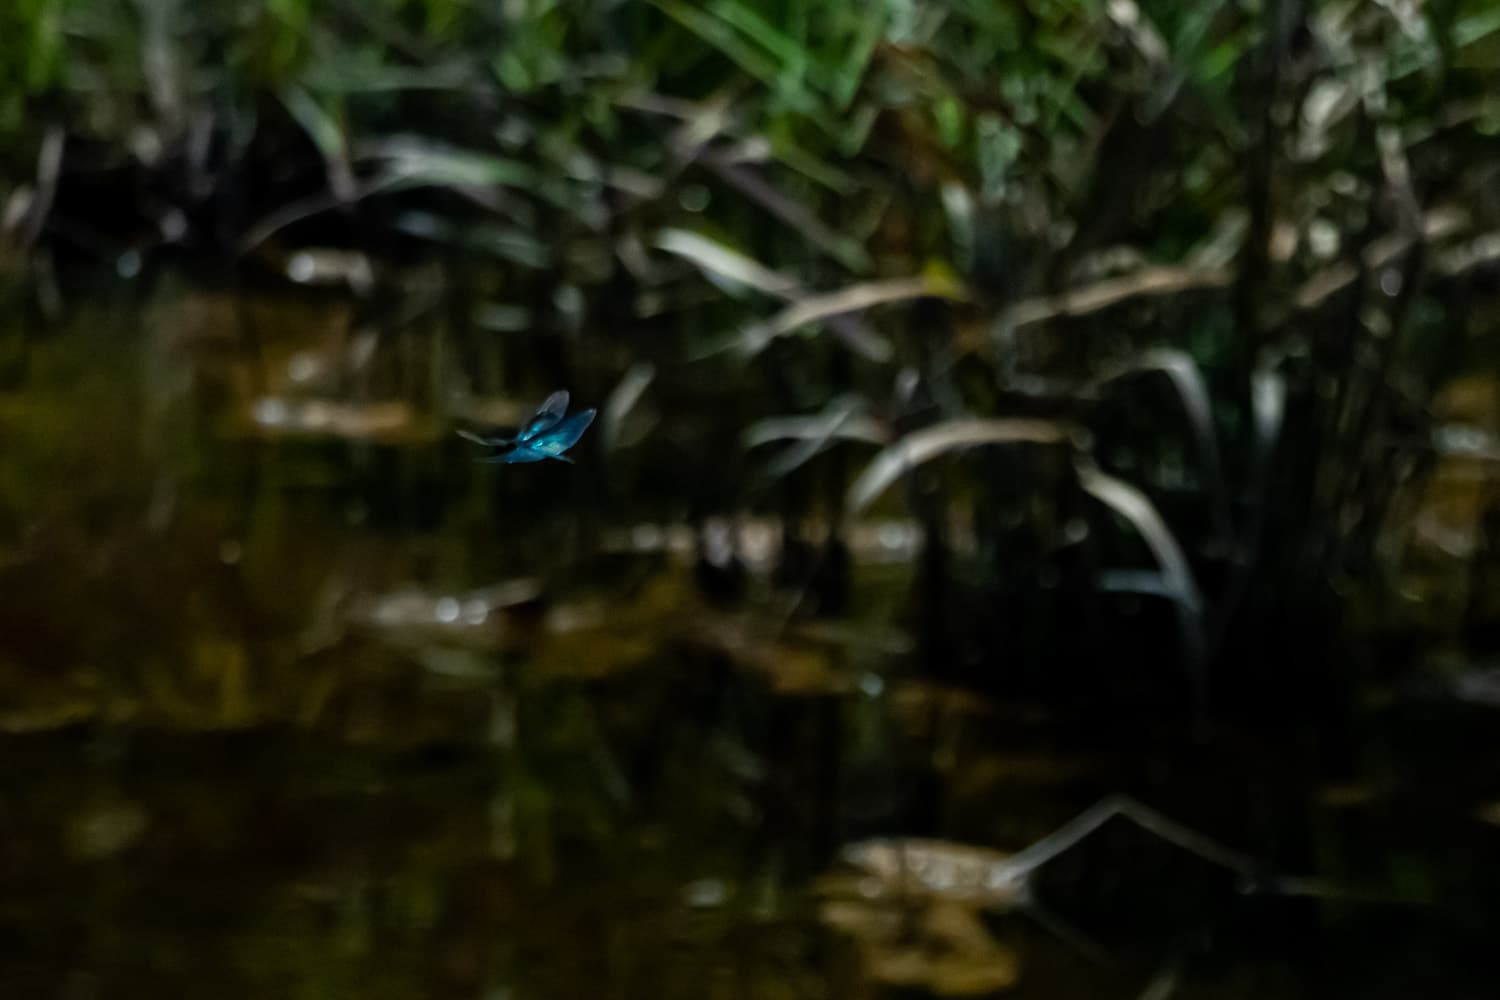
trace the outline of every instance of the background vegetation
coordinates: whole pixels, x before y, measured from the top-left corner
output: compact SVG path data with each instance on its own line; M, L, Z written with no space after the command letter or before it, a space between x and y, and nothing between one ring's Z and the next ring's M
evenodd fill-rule
M1450 826L1360 853L1316 818L1471 763L1473 779L1422 808L1472 821L1499 792L1447 714L1492 702L1500 553L1500 389L1493 372L1500 307L1500 13L1483 0L1341 2L652 0L11 0L0 13L0 268L9 318L0 327L0 571L5 681L23 694L11 730L150 724L172 732L281 726L335 738L430 739L513 732L517 711L558 736L527 759L504 738L500 777L471 761L442 780L505 790L501 839L535 863L556 823L597 838L621 827L602 754L637 796L687 783L694 802L647 814L770 878L816 870L848 835L890 829L1011 842L984 779L1001 750L928 696L962 689L989 712L1044 705L1043 735L1009 717L1015 741L1067 754L1115 747L1132 763L1087 785L1154 792L1227 830L1260 816L1258 844L1283 861L1442 886L1465 928L1483 887L1454 888L1465 852L1436 859ZM603 411L577 469L506 478L473 467L453 427L505 423L557 385ZM763 760L752 830L720 842L717 764L686 780L666 750L714 746L725 728ZM451 905L474 846L404 861L418 924L426 891ZM773 697L709 683L704 662L769 672ZM495 697L495 717L421 685L457 673ZM689 584L657 578L676 525L693 557ZM589 685L645 663L666 688ZM347 929L378 925L343 872ZM698 721L672 738L643 731L647 711ZM465 632L453 593L505 620ZM120 969L125 946L96 942L95 967ZM381 766L317 755L330 777ZM484 590L499 578L535 577L534 589ZM918 685L890 701L886 675ZM1043 828L1056 810L1017 806ZM573 610L536 624L548 600ZM516 835L513 815L548 818Z

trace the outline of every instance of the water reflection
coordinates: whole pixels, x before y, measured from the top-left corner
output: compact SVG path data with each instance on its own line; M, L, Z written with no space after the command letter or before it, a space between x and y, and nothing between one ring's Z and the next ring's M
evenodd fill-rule
M1327 995L1327 985L1436 982L1447 956L1429 910L1348 903L1342 911L1242 901L1205 870L1127 839L1079 849L1035 881L1052 923L981 913L958 890L1012 903L1019 885L992 862L1043 837L1106 791L1132 787L1197 826L1224 831L1302 872L1314 862L1296 804L1245 788L1310 767L1306 749L1233 734L1190 751L1152 733L1082 732L1048 709L932 682L905 607L927 529L898 514L828 526L680 499L712 495L719 469L680 461L685 432L718 441L712 412L565 468L478 470L449 430L456 422L513 423L527 411L518 398L475 395L443 366L403 387L368 341L346 337L345 305L166 297L144 308L83 310L74 328L28 342L27 377L0 400L8 451L0 491L0 668L8 697L0 712L0 980L9 995L144 996L785 996L963 995L1136 996L1169 966L1184 995L1228 996L1268 975L1281 996ZM1324 801L1317 840L1355 881L1460 879L1493 857L1495 788L1475 787L1474 799L1435 811L1444 830L1385 824L1385 796ZM959 861L954 881L875 900L864 882L827 892L841 847L906 832L939 836ZM810 614L806 592L835 541L851 566L846 615ZM1282 923L1324 937L1333 972L1308 973L1266 928ZM1398 931L1415 956L1404 972L1370 962L1355 945ZM629 496L610 480L671 467L681 477ZM1389 747L1408 775L1388 786L1420 789L1423 760ZM1476 710L1493 701L1474 672L1454 688ZM945 534L951 553L973 553L972 523L955 522ZM728 596L704 584L703 567L742 575ZM1443 864L1429 847L1443 837L1468 846ZM673 392L668 374L656 372L651 391ZM1190 932L1219 927L1210 945Z

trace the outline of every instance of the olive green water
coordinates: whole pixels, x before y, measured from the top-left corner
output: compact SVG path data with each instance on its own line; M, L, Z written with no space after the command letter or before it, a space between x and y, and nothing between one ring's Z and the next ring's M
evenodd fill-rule
M1020 997L1492 996L1487 938L1500 838L1494 723L1484 709L1436 703L1371 709L1334 762L1315 725L1219 728L1197 743L1143 718L1100 730L932 686L893 622L910 582L908 560L856 548L852 618L791 626L755 579L745 600L716 604L699 595L688 559L662 548L713 467L698 460L656 479L587 439L575 466L476 467L462 444L421 414L445 383L374 366L364 374L319 374L349 330L346 310L328 302L105 287L53 327L19 316L0 328L0 995L22 997L802 998L1003 993ZM904 833L1015 851L1111 792L1126 792L1280 868L1408 898L1403 903L1290 900L1241 895L1221 871L1117 825L1044 870L1036 887L1046 911L1095 942L1083 949L1025 912L996 912L956 930L918 920L877 947L823 921L815 888L841 843ZM933 966L982 953L982 976L880 977L872 947L917 948ZM304 434L266 427L266 400L401 400L320 416ZM734 437L721 409L674 415L673 420ZM382 341L377 356L430 357L441 343Z

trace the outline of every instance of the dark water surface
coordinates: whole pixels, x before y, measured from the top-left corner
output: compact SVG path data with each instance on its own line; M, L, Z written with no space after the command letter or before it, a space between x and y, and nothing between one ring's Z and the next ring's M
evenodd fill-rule
M1493 997L1492 917L1499 870L1500 758L1490 709L1419 698L1367 708L1333 740L1314 723L1214 728L1205 738L1149 716L1087 723L934 685L902 625L914 559L910 527L897 518L856 533L849 615L795 619L769 581L776 525L746 518L747 591L693 563L691 525L740 430L732 403L592 430L572 466L480 467L451 431L453 413L516 415L552 387L543 369L493 401L455 396L453 348L423 328L361 344L361 322L338 302L170 289L100 292L58 329L15 318L0 327L0 995L22 997L791 998L1002 994L1024 997ZM908 834L1014 852L1111 793L1127 793L1284 873L1310 875L1402 901L1290 900L1238 892L1234 877L1125 824L1113 824L1036 877L1037 910L916 899L868 913L828 902L839 847L862 838ZM597 406L614 380L579 364L574 394Z

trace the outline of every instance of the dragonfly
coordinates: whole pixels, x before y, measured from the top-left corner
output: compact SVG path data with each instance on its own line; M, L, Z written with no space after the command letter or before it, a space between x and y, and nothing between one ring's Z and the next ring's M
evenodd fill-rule
M489 448L504 449L496 453L482 457L478 460L487 463L516 463L537 462L549 459L573 463L564 453L576 444L595 417L596 410L591 408L565 416L570 399L568 390L559 390L550 394L514 437L477 434L463 429L457 432L465 439Z

